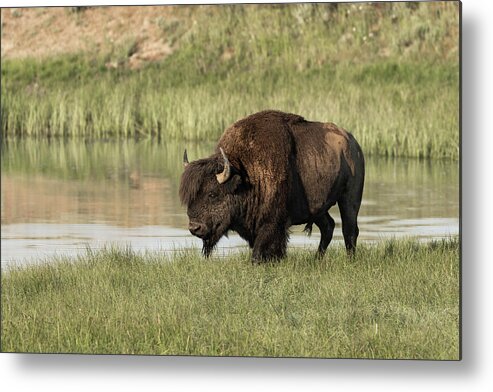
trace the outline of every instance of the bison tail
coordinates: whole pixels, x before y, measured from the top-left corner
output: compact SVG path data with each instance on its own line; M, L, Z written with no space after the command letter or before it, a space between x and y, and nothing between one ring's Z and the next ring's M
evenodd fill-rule
M303 230L306 234L307 236L311 236L312 230L313 222L308 222L310 223L306 224L305 228Z

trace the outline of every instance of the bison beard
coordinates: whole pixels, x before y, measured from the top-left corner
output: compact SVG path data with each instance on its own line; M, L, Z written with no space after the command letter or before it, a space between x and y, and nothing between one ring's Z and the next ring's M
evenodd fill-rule
M212 232L214 233L210 236L202 239L203 244L202 251L202 252L205 257L209 257L212 252L223 235L225 235L226 230L219 227L218 227Z
M203 241L203 245L202 252L205 257L209 257L212 252L215 248L219 240L220 239L215 240L209 239L204 239Z
M180 199L187 208L191 232L203 240L203 255L209 257L222 236L230 230L236 231L253 248L252 261L258 262L285 257L288 238L288 230L291 225L307 224L306 229L310 231L314 223L320 230L321 238L317 253L322 256L331 241L335 224L327 211L337 202L341 215L343 236L348 253L354 252L358 235L357 217L362 197L364 178L364 158L360 147L351 134L331 123L310 122L297 115L274 111L265 111L254 114L236 122L224 132L212 156L189 163L185 152L184 157L185 168L180 183Z

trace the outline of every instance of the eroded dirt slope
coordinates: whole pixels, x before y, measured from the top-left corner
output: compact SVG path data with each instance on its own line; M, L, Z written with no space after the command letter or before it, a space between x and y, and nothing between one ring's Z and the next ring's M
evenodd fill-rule
M1 42L1 58L16 58L35 57L40 58L65 53L76 53L81 51L102 52L110 52L116 48L128 48L133 52L129 54L129 64L134 67L138 67L143 61L159 60L173 51L166 37L166 26L177 19L175 6L140 6L102 7L53 7L31 8L6 8L1 10L1 23L2 27Z

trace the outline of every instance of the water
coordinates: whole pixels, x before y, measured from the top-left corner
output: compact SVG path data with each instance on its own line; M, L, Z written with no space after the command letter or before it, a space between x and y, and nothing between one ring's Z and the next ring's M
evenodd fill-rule
M58 141L11 140L2 142L1 169L1 259L2 263L43 261L56 254L74 256L85 252L87 248L98 249L111 245L128 246L137 251L155 250L170 253L183 248L201 248L201 242L187 231L188 219L178 197L178 188L182 167L183 148L187 147L190 160L209 155L214 150L214 143L167 143L154 140L113 142L109 141L82 142L78 140ZM439 161L425 161L368 157L364 196L359 218L360 241L376 241L390 237L415 237L426 240L457 235L459 230L459 170L457 162ZM289 246L316 249L320 238L317 228L309 238L302 233L302 226L293 227ZM230 235L229 239L222 238L216 253L224 255L233 250L246 247L245 242L236 235ZM342 241L341 225L337 205L329 211L336 221L334 241Z

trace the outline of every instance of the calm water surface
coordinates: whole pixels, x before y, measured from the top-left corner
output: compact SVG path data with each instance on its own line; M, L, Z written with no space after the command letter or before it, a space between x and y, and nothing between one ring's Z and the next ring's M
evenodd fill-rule
M99 249L109 245L128 246L137 251L155 250L170 252L185 248L201 248L201 242L187 231L188 221L185 210L179 203L178 188L182 167L182 153L186 146L191 160L209 155L214 150L214 143L167 142L154 140L111 142L84 142L79 140L59 141L9 140L1 144L1 263L43 261L56 254L74 256L85 252L87 248ZM368 157L364 196L359 218L360 241L375 241L390 237L414 236L424 240L441 238L459 234L459 162L439 161L425 161ZM316 226L311 237L304 236L301 226L294 226L289 246L316 249L320 237ZM246 247L245 242L236 235L230 235L229 239L223 238L218 246L217 254L226 254L232 250ZM338 209L335 205L330 211L336 222L334 241L343 241Z

